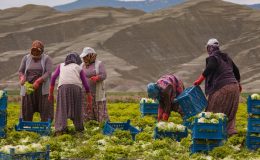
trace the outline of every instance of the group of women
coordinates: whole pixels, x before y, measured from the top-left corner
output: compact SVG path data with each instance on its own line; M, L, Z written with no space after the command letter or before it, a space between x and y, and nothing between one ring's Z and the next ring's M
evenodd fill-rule
M106 98L104 86L104 81L106 78L106 73L105 68L102 62L96 59L97 55L94 49L89 47L85 47L80 55L75 52L71 52L66 56L65 61L57 66L53 74L51 70L53 64L51 59L44 51L44 44L40 41L37 40L32 43L32 47L29 53L23 57L19 70L19 76L21 88L21 92L20 93L22 97L21 118L26 121L32 121L35 112L40 112L41 121L46 121L49 119L54 120L55 134L58 135L65 133L67 130L67 119L71 119L75 127L76 131L84 131L83 121L94 120L101 122L109 119L106 103ZM55 83L58 76L57 95L57 105L54 119L54 93ZM30 94L26 94L25 81L33 84L34 92Z
M23 57L19 71L19 76L21 87L22 104L21 117L27 121L32 121L34 112L39 112L42 122L54 118L54 96L53 94L56 80L59 76L57 91L57 105L55 115L55 134L61 134L67 131L67 119L71 119L73 122L77 131L81 131L84 129L83 125L83 121L94 120L101 122L109 119L106 104L106 97L104 87L104 81L106 78L106 73L105 68L102 62L96 59L97 55L94 49L89 47L85 47L80 55L75 52L68 54L64 62L57 66L53 74L51 73L52 61L50 57L44 53L44 46L42 42L37 40L32 43L31 52ZM235 126L236 113L238 108L239 96L242 89L240 83L240 75L239 70L228 54L221 52L218 40L213 38L208 41L206 47L208 54L206 61L206 68L196 81L192 85L200 85L205 79L205 92L208 99L208 104L206 111L217 113L225 113L228 118L227 132L229 136L237 133ZM158 121L168 121L171 111L175 111L183 115L182 111L178 104L173 100L184 91L184 84L180 78L173 74L163 76L155 83L149 83L147 86L148 97L159 100L158 117ZM27 81L32 84L35 91L31 94L26 94L24 84Z

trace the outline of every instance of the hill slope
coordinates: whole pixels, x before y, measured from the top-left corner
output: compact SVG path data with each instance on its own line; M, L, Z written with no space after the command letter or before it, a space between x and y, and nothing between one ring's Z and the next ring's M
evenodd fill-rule
M221 1L217 0L197 0L186 2L177 6L151 13L145 13L141 11L135 10L118 9L105 7L98 8L77 10L70 12L58 12L50 8L47 16L46 11L38 12L39 15L45 15L33 18L27 16L20 21L20 17L6 18L2 18L0 22L0 66L2 70L0 70L1 82L8 82L8 86L12 82L17 82L17 77L16 72L20 64L21 58L30 46L32 40L39 39L45 42L47 51L54 59L55 64L61 63L68 52L74 50L80 52L84 46L92 46L98 51L98 58L104 61L107 68L108 76L106 83L108 91L144 91L145 87L148 82L154 81L162 75L168 73L174 73L180 76L184 81L186 86L190 86L202 71L205 65L205 58L207 55L205 51L205 43L209 38L214 37L218 39L221 43L221 49L230 54L241 70L243 90L255 92L258 90L255 86L260 85L260 67L259 63L260 57L260 12L247 7ZM1 23L5 21L9 24ZM0 12L5 12L8 10L4 10ZM23 17L23 14L17 14Z

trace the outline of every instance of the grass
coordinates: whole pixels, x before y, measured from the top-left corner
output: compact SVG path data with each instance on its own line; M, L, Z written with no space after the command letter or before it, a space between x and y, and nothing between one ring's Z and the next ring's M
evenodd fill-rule
M124 122L129 119L131 120L131 124L143 130L136 138L136 141L131 141L130 132L118 131L112 136L106 136L102 134L102 128L104 124L100 124L94 121L85 122L84 125L85 129L83 133L77 133L70 119L68 125L69 130L67 134L59 136L41 137L34 133L22 132L18 132L14 131L14 125L18 123L20 104L17 102L8 102L8 109L7 138L3 139L0 139L0 146L24 144L21 140L30 137L27 143L38 143L42 145L50 144L51 148L51 159L79 158L86 159L141 159L158 160L163 159L167 160L174 159L186 160L191 159L200 159L198 160L209 159L260 159L260 150L254 152L246 149L245 145L245 141L247 121L246 103L240 103L237 114L237 124L236 124L239 134L228 139L224 146L218 147L207 154L202 153L190 155L189 148L191 141L191 137L184 138L181 142L166 138L161 140L153 140L153 132L156 122L156 117L150 116L141 117L139 110L139 106L138 97L142 97L144 93L137 94L133 93L129 94L113 93L109 93L109 96L117 97L108 103L108 110L111 122ZM179 114L172 112L170 120L176 123L182 123L182 120ZM34 121L39 121L39 115L37 112L34 117ZM123 97L135 97L131 98L121 98Z

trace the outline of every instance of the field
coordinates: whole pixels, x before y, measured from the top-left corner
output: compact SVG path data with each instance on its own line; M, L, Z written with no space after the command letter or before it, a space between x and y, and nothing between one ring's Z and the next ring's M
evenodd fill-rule
M130 133L125 131L116 131L113 136L106 136L102 134L102 128L104 124L99 124L94 121L84 123L85 129L83 133L76 133L72 122L69 120L68 134L66 134L59 136L41 137L35 133L25 132L18 132L14 131L14 125L18 123L20 104L14 100L8 103L8 114L7 135L7 139L0 139L0 146L2 147L6 145L27 145L32 143L36 143L44 146L48 143L51 147L51 159L74 159L78 158L87 159L105 159L109 160L114 159L154 159L158 160L163 159L167 160L174 159L182 160L195 159L201 160L220 159L260 159L260 150L256 151L250 151L245 148L245 140L247 121L246 103L240 103L237 115L237 127L239 134L228 139L224 146L216 148L207 154L190 154L189 147L191 143L191 139L190 135L179 142L167 138L160 140L153 140L153 132L156 121L155 117L151 116L146 116L143 118L140 116L138 99L145 94L109 94L109 100L108 107L110 119L113 122L122 122L131 119L131 124L144 130L136 136L136 141L132 141ZM170 120L176 123L182 123L182 120L177 113L172 112ZM39 121L39 114L35 113L34 121ZM55 131L53 127L51 131Z

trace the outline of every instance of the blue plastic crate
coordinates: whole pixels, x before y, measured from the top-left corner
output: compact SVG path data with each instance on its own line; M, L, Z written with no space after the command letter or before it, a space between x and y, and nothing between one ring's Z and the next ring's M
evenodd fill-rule
M208 142L210 141L203 139L205 140L201 139L193 139L193 143L190 148L190 150L192 153L203 152L207 152L212 150L216 147L222 146L224 144L223 140L218 140L212 141ZM198 142L198 141L202 141L202 142L204 141L205 143Z
M35 132L43 136L46 136L50 134L51 130L51 122L50 118L47 122L37 122L23 121L20 117L19 122L19 124L15 126L15 130L18 131L26 131Z
M193 124L193 122L190 122L184 119L183 121L183 125L187 127L188 129L192 130Z
M0 151L0 159L5 160L19 160L23 159L30 160L50 160L50 155L49 157L50 152L50 148L48 144L46 147L46 151L42 152L32 152L21 154L15 154L15 149L10 149L10 154L2 153Z
M249 114L260 114L260 100L252 100L250 95L249 97L248 95L247 104L247 110Z
M140 131L136 128L131 125L130 124L130 120L126 121L128 122L114 122L116 123L109 122L107 121L104 126L103 130L103 134L106 135L112 135L115 130L115 129L128 130L130 131L131 135L133 140L135 140L136 133L137 135Z
M184 138L188 136L188 132L186 127L184 132L179 132L163 131L159 131L157 126L154 131L154 139L159 139L166 138L166 137L174 139L180 142L182 138Z
M199 86L193 86L188 88L187 88L177 97L175 101L179 104L184 114L184 119L187 119L191 117L196 115L204 110L207 105L207 100L204 94Z
M0 100L0 126L1 128L5 128L7 121L7 102L8 96L7 98L7 93L5 90L2 97Z
M195 118L195 120L193 124L192 133L192 138L197 139L226 139L227 136L226 131L226 123L223 123L222 119L219 119L219 123L213 124L215 123L198 123L198 118Z
M6 110L7 106L7 99L8 101L7 91L4 91L2 98L0 100L0 110Z
M260 148L260 137L257 136L253 136L249 134L251 133L247 133L246 140L246 145L248 149L253 150L258 150L256 149Z
M158 114L158 110L159 104L157 103L145 103L145 102L144 100L141 104L140 102L140 111L142 116L149 115L153 115L153 114L157 115Z
M0 126L1 128L5 128L5 127L7 123L7 110L0 110Z
M247 131L249 132L260 133L260 118L250 118L249 116L248 121L248 127Z

